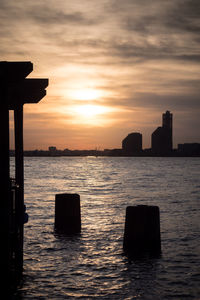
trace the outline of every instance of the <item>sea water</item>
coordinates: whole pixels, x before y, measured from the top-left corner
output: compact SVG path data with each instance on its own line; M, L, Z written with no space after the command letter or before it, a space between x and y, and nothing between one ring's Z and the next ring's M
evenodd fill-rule
M200 299L200 212L199 208L200 194L200 158L190 158L118 157L25 157L25 202L29 216L29 222L25 224L24 239L24 269L22 281L15 295L16 299L156 299ZM160 258L155 259L130 260L123 252L123 238L126 206L139 204L156 205L160 207L162 254ZM82 230L80 235L74 236L55 235L54 227L55 193L79 193L81 201L81 208Z

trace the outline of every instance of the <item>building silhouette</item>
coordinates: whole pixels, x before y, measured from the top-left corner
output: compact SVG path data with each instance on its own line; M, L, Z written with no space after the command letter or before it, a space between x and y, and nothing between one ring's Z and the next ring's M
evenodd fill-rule
M139 153L142 151L142 134L138 133L130 133L124 140L123 138L122 145L123 152L124 152L128 154L132 154Z
M171 153L173 148L173 144L172 142L173 138L172 127L172 119L173 115L168 111L165 112L167 113L163 113L162 118L162 127L158 127L152 134L151 139L152 152L155 154L162 155L166 155Z
M200 143L186 143L182 144L178 144L178 148L177 150L180 155L191 156L200 156Z

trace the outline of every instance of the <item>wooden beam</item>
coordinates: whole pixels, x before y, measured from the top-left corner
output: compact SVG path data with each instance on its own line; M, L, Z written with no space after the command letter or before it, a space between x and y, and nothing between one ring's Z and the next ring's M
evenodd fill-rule
M8 95L8 99L9 109L13 109L18 106L22 104L29 103L37 103L46 95L46 91L45 89L48 85L48 79L30 78L32 79L25 79L21 81L18 83L15 82L11 84L9 84Z

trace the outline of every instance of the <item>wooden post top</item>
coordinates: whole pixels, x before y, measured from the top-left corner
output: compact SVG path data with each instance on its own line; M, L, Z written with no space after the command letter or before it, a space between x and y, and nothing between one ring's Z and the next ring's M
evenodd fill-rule
M9 82L15 81L15 82L25 78L26 77L33 71L33 65L30 61L24 62L15 62L1 61L0 64L0 81Z
M33 70L33 65L30 61L24 62L12 62L2 61L0 64L0 89L4 88L4 96L1 101L0 106L3 104L2 101L7 105L9 109L14 109L26 103L37 103L47 94L45 89L48 85L48 79L44 78L40 79L41 78L26 78Z

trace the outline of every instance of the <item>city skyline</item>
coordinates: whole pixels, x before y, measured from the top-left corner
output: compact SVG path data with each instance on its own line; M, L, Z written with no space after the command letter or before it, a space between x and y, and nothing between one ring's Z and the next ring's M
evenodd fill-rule
M55 145L48 146L48 149L37 149L25 150L23 154L30 156L48 156L49 154L54 156L61 155L85 155L102 156L100 155L111 156L139 156L137 155L146 156L185 156L199 156L200 152L200 143L179 143L177 147L173 147L173 114L168 110L162 114L162 126L158 126L151 134L151 148L143 148L143 135L139 132L131 132L126 135L121 142L121 147L116 148L112 149L103 149L99 148L91 149L68 149L70 148L58 149ZM14 155L14 150L11 150L12 155Z
M36 106L32 104L24 107L24 150L47 149L50 145L54 145L59 149L69 148L74 149L117 148L121 146L121 141L129 132L141 132L143 137L143 148L151 148L151 134L161 121L161 113L167 110L172 111L174 116L173 128L174 136L173 144L175 149L178 143L196 143L200 141L199 128L200 124L199 115L199 95L200 87L199 82L200 60L199 42L200 23L199 19L200 3L196 1L183 1L177 0L164 2L159 0L147 1L119 1L113 0L93 1L87 0L83 2L78 0L72 2L61 0L55 2L51 0L28 2L24 0L13 2L2 0L0 5L1 45L1 61L31 61L35 64L32 75L36 78L49 78L49 86L47 90L47 96ZM13 138L11 132L11 148Z

